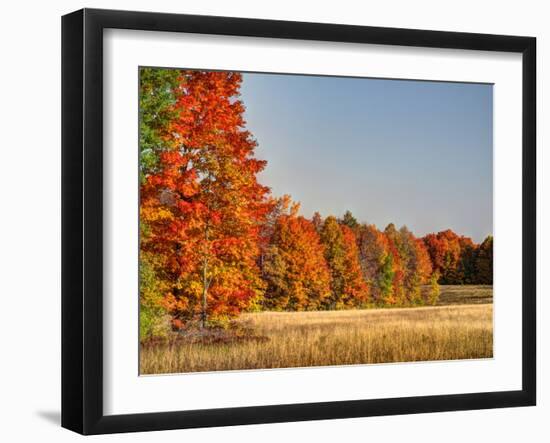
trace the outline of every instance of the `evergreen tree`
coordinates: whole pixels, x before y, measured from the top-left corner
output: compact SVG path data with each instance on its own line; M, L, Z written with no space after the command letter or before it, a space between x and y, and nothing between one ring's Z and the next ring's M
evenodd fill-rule
M351 211L347 210L344 214L343 218L339 221L341 224L346 226L354 230L359 226L359 224L356 218L352 215Z

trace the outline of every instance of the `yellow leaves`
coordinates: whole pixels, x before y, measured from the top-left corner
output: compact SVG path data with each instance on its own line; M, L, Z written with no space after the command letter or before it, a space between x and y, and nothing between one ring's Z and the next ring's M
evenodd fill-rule
M161 221L170 221L174 219L173 213L168 209L159 205L154 207L146 206L140 206L140 219L145 222L149 222L149 223Z

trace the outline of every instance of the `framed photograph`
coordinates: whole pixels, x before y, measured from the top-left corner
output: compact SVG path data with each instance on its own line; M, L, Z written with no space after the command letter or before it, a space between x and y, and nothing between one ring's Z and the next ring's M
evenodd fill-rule
M96 434L536 405L536 397L536 253L535 38L251 19L85 9L62 17L62 426L83 434Z

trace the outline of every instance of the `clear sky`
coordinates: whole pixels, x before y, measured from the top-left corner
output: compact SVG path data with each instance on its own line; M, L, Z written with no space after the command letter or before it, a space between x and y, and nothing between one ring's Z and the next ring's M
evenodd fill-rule
M450 228L479 242L492 231L492 153L493 89L491 85L455 83L245 73L241 91L246 110L247 127L258 141L257 156L268 161L265 171L261 173L260 182L271 187L274 195L290 194L293 200L301 202L301 213L308 218L317 210L324 217L331 215L341 216L349 208L360 222L375 223L381 230L392 221L398 226L406 225L418 236Z

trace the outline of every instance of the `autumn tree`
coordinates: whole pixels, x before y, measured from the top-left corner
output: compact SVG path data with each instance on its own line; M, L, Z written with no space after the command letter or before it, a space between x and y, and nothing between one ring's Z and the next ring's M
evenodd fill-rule
M424 285L428 283L431 279L433 269L429 254L425 245L421 238L416 240L416 249L417 271L419 276L420 284Z
M379 271L376 277L376 302L379 304L395 304L394 289L394 282L396 273L394 263L394 257L392 254L385 252L382 257L382 263Z
M337 305L341 305L345 304L344 293L345 253L345 246L342 232L338 223L334 216L330 216L325 219L320 232L320 238L324 248L324 255L331 274L330 284L331 286L331 296L325 302L329 308L334 309Z
M299 208L299 205L295 203L293 204L290 196L286 194L278 198L270 197L269 204L269 209L263 222L260 226L259 241L260 254L258 260L260 268L263 269L263 264L271 244L276 228L278 222L281 217L285 215L296 214Z
M432 268L428 253L424 244L416 238L412 232L404 225L399 231L393 230L391 237L396 246L399 256L403 273L404 294L406 302L414 304L422 302L420 285L427 283L432 273Z
M323 220L319 212L315 212L312 217L312 220L311 220L315 228L318 233L320 232L323 225Z
M391 290L393 279L393 263L388 251L388 244L385 235L381 232L373 225L360 225L357 230L356 239L358 250L359 260L364 281L368 284L372 300L380 303L391 295Z
M477 284L493 284L493 237L488 235L484 240L479 247L479 250L477 255L476 262Z
M429 234L424 237L424 241L431 257L434 271L437 271L440 275L439 283L444 284L460 284L462 280L459 267L461 250L460 239L458 235L451 230L446 230L435 234Z
M365 280L371 282L371 292L374 299L383 304L398 304L423 303L421 295L420 286L428 283L432 270L431 260L423 241L417 238L405 226L398 230L393 224L389 224L383 232L378 231L374 225L361 225L357 231L357 241L360 260Z
M404 298L405 302L418 303L421 298L420 289L421 277L419 271L419 262L417 254L417 250L416 238L406 226L402 226L396 234L394 240L398 251L403 273L403 282Z
M370 301L369 296L369 288L366 282L363 278L359 257L359 252L355 232L349 227L344 224L341 228L343 235L345 255L344 260L344 288L345 298L348 306L360 307Z
M488 279L480 279L477 268L478 258L481 246L476 244L468 237L458 235L449 229L435 234L429 234L425 236L423 240L430 255L434 271L438 272L440 276L439 283L444 284L479 284ZM491 267L492 265L492 256L491 258Z
M359 253L359 257L362 271L365 281L372 283L374 280L382 263L382 257L386 248L386 243L382 233L373 225L360 225L357 235L357 242Z
M387 241L387 250L392 258L393 273L392 292L391 297L387 298L386 303L402 305L406 303L406 298L407 296L404 285L406 274L407 258L400 250L403 248L401 236L392 222L386 226L384 231Z
M256 177L266 164L254 157L255 142L244 128L243 104L238 100L241 74L229 72L179 71L174 107L177 117L171 119L169 131L171 135L170 148L159 156L159 167L152 173L146 176L141 195L142 218L151 228L154 241L145 244L144 249L171 256L168 260L172 286L168 296L174 317L186 321L199 316L203 328L209 318L217 319L233 315L246 308L253 299L262 295L263 287L257 264L260 227L269 211L267 199L269 189L259 184Z
M362 278L355 235L348 225L340 225L334 216L329 216L325 220L321 229L320 234L321 241L324 247L324 253L326 261L331 273L331 297L324 302L329 309L342 308L348 306L358 306L366 302L368 291L366 283Z
M264 262L263 275L267 286L263 302L266 309L303 311L304 310L313 310L321 308L331 293L330 280L330 273L324 258L324 249L320 242L319 236L312 222L297 214L295 209L291 214L281 216L277 221L269 249Z
M368 283L370 291L370 299L380 305L405 303L403 283L404 274L397 244L399 233L391 223L382 233L373 225L360 225L357 229L356 237L358 248L359 259L364 280Z
M429 254L432 265L433 271L438 273L438 275L441 275L441 272L444 267L445 258L446 252L446 245L443 239L441 239L439 234L431 233L423 237L423 241Z
M459 239L460 249L460 256L458 266L458 275L461 284L473 284L477 283L476 264L478 253L478 246L470 238L461 236Z

